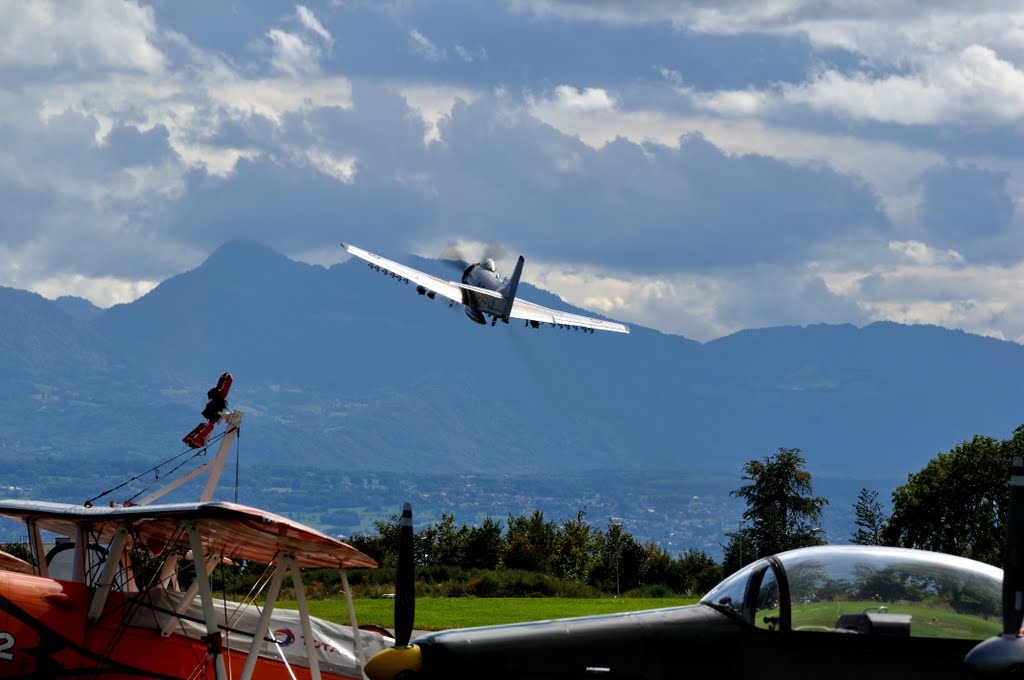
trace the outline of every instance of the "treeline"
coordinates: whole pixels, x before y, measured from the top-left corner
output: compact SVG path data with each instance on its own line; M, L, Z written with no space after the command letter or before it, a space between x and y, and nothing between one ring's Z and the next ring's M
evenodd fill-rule
M1006 441L980 435L938 455L893 492L889 511L874 490L863 488L854 507L856 531L848 537L827 537L820 527L821 514L829 499L813 495L813 482L800 448L781 448L773 454L746 462L742 470L742 485L729 493L747 504L736 532L726 533L721 564L695 548L674 556L654 542L639 543L615 517L602 526L591 526L584 510L559 522L547 518L538 510L527 516L508 515L504 522L487 518L479 526L458 525L454 515L442 514L442 520L414 533L414 561L417 566L418 591L438 596L592 596L604 594L647 596L701 596L725 576L759 558L791 549L834 542L917 548L967 557L999 566L1002 561L1009 492L1009 473L1014 456L1024 456L1024 428L1021 424ZM368 597L391 591L397 559L399 518L396 514L389 522L375 521L376 534L351 536L348 542L380 563L381 570L355 570L351 576L353 588ZM243 593L257 580L262 565L245 564L218 570L225 591ZM332 596L340 590L337 570L323 570L311 586L310 597ZM25 544L0 544L1 549L30 560Z
M674 556L652 541L642 545L612 517L604 527L590 526L582 509L575 517L556 522L537 511L528 516L508 516L504 524L487 517L480 526L457 525L454 515L442 514L442 520L415 533L414 542L415 563L422 569L451 569L492 575L499 573L534 574L586 586L604 593L655 595L670 592L689 596L702 595L724 576L761 557L787 550L830 542L820 526L822 512L830 500L813 494L813 481L799 448L779 448L776 453L745 463L740 487L729 493L747 503L737 531L726 533L721 564L701 551L691 549ZM854 508L856 531L848 537L835 537L831 542L908 547L948 553L1001 565L1012 457L1024 455L1024 428L1022 424L1007 441L979 435L937 456L893 492L890 512L872 489L862 489ZM349 542L388 568L397 564L398 515L389 522L375 522L377 534L352 536ZM488 587L462 589L471 594L488 595ZM477 584L487 583L477 574Z
M674 557L654 542L641 544L612 517L604 527L594 527L586 520L586 510L580 510L576 517L557 521L547 519L539 509L528 516L509 515L504 523L486 518L479 526L457 525L454 515L443 514L440 522L414 533L414 562L420 570L428 573L441 567L458 569L473 574L468 579L476 583L469 590L474 594L490 595L488 584L496 581L494 576L483 576L492 572L510 572L540 574L565 582L583 584L603 593L654 596L670 594L701 595L722 578L721 567L702 551L688 550ZM348 542L376 560L384 568L397 565L398 515L389 522L375 522L377 534L351 536Z

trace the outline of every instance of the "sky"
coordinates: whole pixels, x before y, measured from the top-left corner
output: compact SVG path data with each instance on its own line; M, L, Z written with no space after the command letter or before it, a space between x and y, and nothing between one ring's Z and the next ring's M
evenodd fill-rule
M575 305L623 321L705 342L746 328L823 323L924 322L1024 343L1024 5L1018 0L891 0L359 0L211 3L201 0L32 0L0 3L0 284L54 296L77 295L103 307L136 299L169 277L196 267L218 246L233 239L255 239L296 260L328 266L346 260L342 240L397 260L409 253L435 258L453 243L469 258L499 243L506 272L520 252L527 259L523 279Z

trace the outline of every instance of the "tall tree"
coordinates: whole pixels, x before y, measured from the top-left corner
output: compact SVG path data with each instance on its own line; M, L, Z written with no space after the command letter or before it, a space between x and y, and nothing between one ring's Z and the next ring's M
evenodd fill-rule
M883 533L885 528L886 520L882 504L878 500L878 491L862 488L854 506L855 514L855 524L858 528L851 536L851 543L861 545L884 545Z
M958 445L946 453L940 453L919 472L908 475L908 482L893 491L893 508L885 532L885 540L891 544L961 555L996 565L1000 565L1004 539L1010 468L1013 456L1024 454L1024 424L1015 429L1012 439L1001 441L980 435Z
M745 562L756 556L764 556L791 549L825 543L819 526L823 508L830 502L822 497L812 496L812 478L807 469L799 448L779 448L777 453L760 460L750 460L743 466L743 479L751 482L729 493L746 501L747 508L741 517L743 525L733 534L727 534L733 543L753 548L754 555L747 554ZM727 546L726 556L740 552Z
M502 536L503 528L501 523L487 516L479 527L473 527L469 529L464 542L464 566L469 568L486 569L497 569L504 549L504 540Z
M545 519L542 510L535 510L529 517L508 515L506 538L502 560L502 567L509 569L517 569L547 573L553 573L551 566L554 560L558 529L557 523Z

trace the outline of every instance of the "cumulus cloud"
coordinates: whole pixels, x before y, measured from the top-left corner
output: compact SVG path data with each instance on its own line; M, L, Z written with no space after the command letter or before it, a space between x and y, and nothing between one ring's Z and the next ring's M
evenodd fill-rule
M530 262L529 282L554 292L567 302L620 319L646 325L646 319L657 318L661 330L704 342L747 328L780 325L803 325L817 323L867 323L872 319L855 301L831 290L820 273L812 267L782 268L768 266L745 269L726 268L700 273L681 273L657 275L613 275L567 264Z
M844 74L830 69L818 74L810 82L782 87L781 97L785 102L809 106L845 117L908 125L948 123L975 123L988 120L993 124L1019 120L1024 114L1024 71L983 45L970 45L958 53L937 56L921 61L911 74L895 74L876 77L863 72Z
M157 30L152 9L131 0L90 0L74 3L39 0L35 2L13 2L0 5L0 68L23 67L72 68L88 74L104 70L144 72L150 74L160 74L166 66L165 56L156 45Z
M305 35L286 31L279 28L272 28L265 33L271 44L271 64L275 70L294 78L313 76L320 72L320 60L325 53L320 44L309 39L311 34L329 48L333 43L333 38L311 11L303 5L296 5L296 16L298 22L305 31Z
M429 18L412 3L332 5L319 16L305 4L281 14L255 4L180 13L172 2L150 9L133 2L86 0L77 4L25 3L0 7L0 244L0 283L88 296L101 304L122 301L166 276L192 267L225 239L254 238L297 258L336 262L338 235L397 256L414 244L442 245L449 240L498 241L528 257L527 278L591 310L703 340L751 326L892 319L948 325L1013 339L1024 338L1020 266L1024 165L1010 152L1020 135L1022 51L1017 7L989 0L968 8L900 1L882 21L873 2L711 2L520 0L511 19L498 9L484 16L469 3L441 2ZM505 40L543 42L510 59ZM203 11L230 18L227 30L213 30ZM344 72L332 53L336 43L345 47Z
M271 62L276 70L292 77L306 76L316 74L319 70L319 54L317 48L303 40L301 36L278 29L271 29L266 34L272 45L272 53Z
M887 5L885 17L878 16L878 4L866 0L835 3L801 0L773 3L744 0L711 3L571 1L565 0L514 0L511 6L537 15L629 25L670 22L681 31L715 35L768 34L808 40L819 51L839 49L860 56L861 68L821 67L804 80L780 83L775 88L713 91L702 93L700 104L708 110L729 114L754 114L776 105L808 106L846 118L909 125L945 123L970 124L1013 124L1024 115L1024 47L1020 39L1024 8L1011 0L995 0L970 6L909 1Z
M960 264L964 262L963 256L953 249L940 250L918 241L893 241L889 243L889 250L897 254L904 260L912 264L924 266Z
M882 264L864 270L851 270L838 267L824 274L828 285L836 294L855 302L865 316L872 320L889 320L905 323L932 324L1024 343L1024 292L1018 284L1024 274L1024 264L1019 261L1008 265L965 265L956 260L947 264L926 262Z
M587 88L580 90L569 85L561 85L555 88L555 102L557 106L561 106L572 110L588 112L611 111L615 109L616 105L615 97L602 88Z

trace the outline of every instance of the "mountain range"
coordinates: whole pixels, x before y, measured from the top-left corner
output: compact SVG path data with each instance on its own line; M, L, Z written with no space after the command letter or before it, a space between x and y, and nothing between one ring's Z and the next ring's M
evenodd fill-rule
M801 449L815 478L875 480L889 489L934 456L979 433L1005 439L1024 418L1024 345L937 327L882 323L753 329L702 343L636 326L628 336L518 325L476 326L440 299L432 301L352 260L328 268L296 262L256 242L225 243L197 268L172 277L133 302L102 310L79 298L47 299L26 291L0 287L0 370L6 390L0 396L0 462L9 470L43 462L51 472L84 461L101 461L122 473L181 450L181 437L200 421L207 391L224 370L235 376L228 403L243 412L245 463L319 471L326 475L363 471L413 479L418 475L633 475L654 474L686 479L724 475L738 483L743 463L793 446ZM518 295L539 304L592 315L524 282ZM452 279L443 262L409 256L403 262Z

